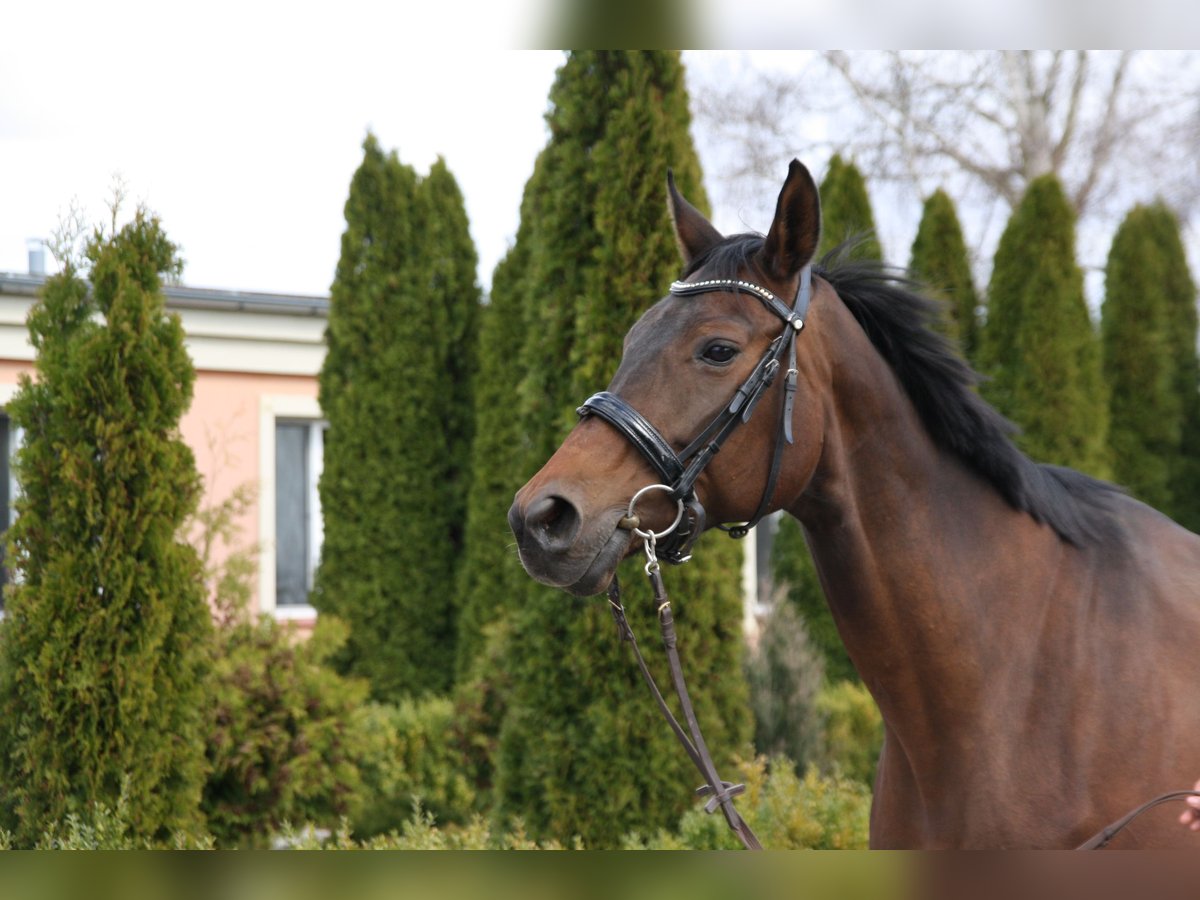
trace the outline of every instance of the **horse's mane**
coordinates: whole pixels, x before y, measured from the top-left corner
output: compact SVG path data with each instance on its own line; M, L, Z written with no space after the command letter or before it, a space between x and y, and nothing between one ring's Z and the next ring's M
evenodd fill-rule
M851 252L857 243L851 240L830 251L813 269L830 284L896 375L935 443L955 454L985 481L993 485L1010 505L1052 528L1063 539L1076 547L1095 542L1110 534L1114 526L1112 506L1121 489L1065 467L1036 463L1017 448L1010 437L1020 430L982 399L974 389L982 379L961 356L952 342L933 328L941 304L922 294L917 283L902 271L878 261L854 258ZM743 277L763 243L761 235L745 234L728 237L690 264L686 275L702 269L712 278Z

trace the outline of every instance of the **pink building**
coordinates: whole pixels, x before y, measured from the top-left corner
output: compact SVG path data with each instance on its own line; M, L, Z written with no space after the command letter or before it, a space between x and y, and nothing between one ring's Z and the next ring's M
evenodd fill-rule
M206 502L218 502L244 483L254 486L257 497L240 522L241 546L259 546L259 569L253 608L294 622L307 631L316 615L307 598L321 543L322 525L316 486L321 468L324 426L317 400L316 376L323 360L328 298L175 287L165 289L168 309L180 316L197 374L193 404L181 424L182 434L191 445L205 483ZM31 253L31 274L0 274L0 448L7 449L0 474L0 526L8 527L14 490L8 457L19 438L2 412L23 372L32 372L33 352L26 333L26 316L44 280Z

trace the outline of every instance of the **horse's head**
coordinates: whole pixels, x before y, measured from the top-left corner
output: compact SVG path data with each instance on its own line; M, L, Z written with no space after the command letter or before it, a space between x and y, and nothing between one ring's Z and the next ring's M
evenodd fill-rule
M517 494L508 516L525 568L535 579L581 596L601 592L609 582L619 561L640 545L624 518L633 495L642 487L665 481L664 466L648 461L654 450L634 443L645 424L668 444L684 469L702 455L709 460L695 473L694 494L705 510L707 523L745 522L764 512L789 505L803 490L819 460L823 415L810 385L829 374L808 330L801 331L792 307L807 319L811 262L820 236L820 207L817 189L806 167L793 160L767 236L724 237L668 183L668 203L685 266L684 281L646 312L626 336L623 359L602 402L591 408L549 461ZM642 529L667 530L676 514L677 502L664 491L654 491L639 499L635 513ZM766 382L752 416L744 421L745 402L732 415L728 412L739 393L753 392L760 381ZM813 314L819 319L822 289L812 282ZM720 420L725 423L702 439L690 459L684 451ZM720 452L709 457L703 450L724 430ZM724 282L745 281L765 290L766 295ZM795 385L794 408L784 400L789 380ZM771 488L773 453L780 452L777 477ZM791 427L785 437L781 418L789 407ZM796 375L788 378L794 347Z

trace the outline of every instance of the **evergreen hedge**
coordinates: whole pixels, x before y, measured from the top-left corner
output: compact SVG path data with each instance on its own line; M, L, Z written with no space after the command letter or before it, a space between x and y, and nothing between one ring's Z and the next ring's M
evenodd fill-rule
M848 241L862 237L861 242L854 247L853 254L856 258L883 259L883 251L878 236L864 177L855 164L836 154L830 160L826 173L819 186L822 209L822 237L817 253L818 260L832 249Z
M490 623L500 620L527 590L528 580L517 559L506 515L515 493L529 476L531 435L526 424L514 409L514 395L526 369L521 355L529 330L528 278L535 222L542 220L538 204L542 196L539 186L544 165L540 157L525 189L516 241L494 271L489 302L480 312L477 385L474 397L475 435L470 454L470 486L467 499L464 554L459 570L457 590L459 607L456 679L460 683L469 678L477 658L484 652L484 632Z
M1200 533L1200 363L1197 358L1197 294L1195 282L1189 270L1178 217L1161 202L1151 205L1150 229L1155 233L1154 243L1164 260L1163 286L1166 309L1167 351L1172 361L1173 375L1171 391L1178 399L1181 419L1180 444L1170 466L1170 503L1165 511L1190 530Z
M212 721L206 744L211 770L204 789L203 806L208 829L222 847L260 847L287 822L306 822L333 829L343 817L354 818L371 798L360 774L360 763L378 757L362 719L367 687L357 680L342 678L324 663L345 639L345 628L328 617L321 619L313 635L302 640L270 615L228 622L219 629L214 664L215 681L211 713Z
M345 211L347 226L331 295L326 357L319 375L319 401L329 424L319 486L325 533L313 601L322 614L334 614L350 626L349 640L335 659L343 672L368 678L375 699L390 700L448 690L454 672L454 579L461 548L467 481L467 449L470 435L469 374L473 369L475 325L479 295L474 279L476 261L458 188L440 160L425 180L367 136L363 161L353 177Z
M1106 266L1106 292L1102 312L1102 333L1105 375L1110 388L1110 442L1113 453L1113 478L1149 505L1165 510L1171 505L1171 473L1181 444L1182 398L1174 390L1174 360L1169 350L1168 305L1166 295L1166 261L1160 249L1154 221L1155 211L1140 205L1127 214L1114 238Z
M622 334L680 272L665 200L665 172L672 166L682 190L703 204L698 162L688 134L689 114L678 53L578 51L569 55L551 91L550 139L537 169L539 216L527 234L529 259L525 285L527 338L521 351L525 374L519 392L519 414L529 436L525 478L548 458L574 422L574 406L607 382L619 363ZM499 737L497 792L502 817L520 816L534 837L581 838L588 847L612 847L633 827L666 827L689 805L696 774L659 717L602 600L577 600L527 582L512 613L503 670L511 680L511 698ZM702 540L692 563L666 573L676 604L681 653L692 680L695 704L711 748L725 760L751 734L741 662L739 570L742 548L716 536ZM623 569L634 629L649 637L655 626L639 565ZM665 684L665 665L651 663Z
M1006 227L996 254L988 293L987 322L982 334L979 362L989 379L983 386L984 397L1023 429L1017 443L1035 460L1075 468L1098 477L1107 477L1110 470L1107 447L1108 397L1101 371L1100 344L1085 303L1081 270L1075 260L1075 215L1056 177L1050 174L1033 180Z
M0 742L0 814L19 842L32 843L47 826L97 804L122 804L132 831L148 839L197 825L206 767L204 754L211 627L198 554L179 538L184 522L196 506L201 486L192 453L179 434L178 421L191 402L194 373L178 317L165 313L161 278L179 273L181 264L158 219L140 209L131 222L110 235L97 231L86 249L90 290L74 260L49 280L29 316L30 337L36 351L36 381L24 375L7 411L26 436L13 464L21 487L7 558L17 575L8 586L5 621L0 632L0 706L5 724Z
M973 358L977 341L978 324L976 313L978 298L974 285L965 242L953 202L945 192L939 189L926 200L917 232L911 250L909 269L913 276L923 283L933 296L943 299L946 305L941 321L948 336L956 339L968 359Z

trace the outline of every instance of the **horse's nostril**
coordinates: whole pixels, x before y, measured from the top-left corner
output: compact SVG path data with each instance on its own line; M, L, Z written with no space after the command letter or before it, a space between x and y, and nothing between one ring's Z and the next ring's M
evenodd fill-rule
M573 542L579 529L580 517L573 504L560 496L548 495L536 500L527 508L525 519L525 524L531 536L543 547L550 550L565 549Z

